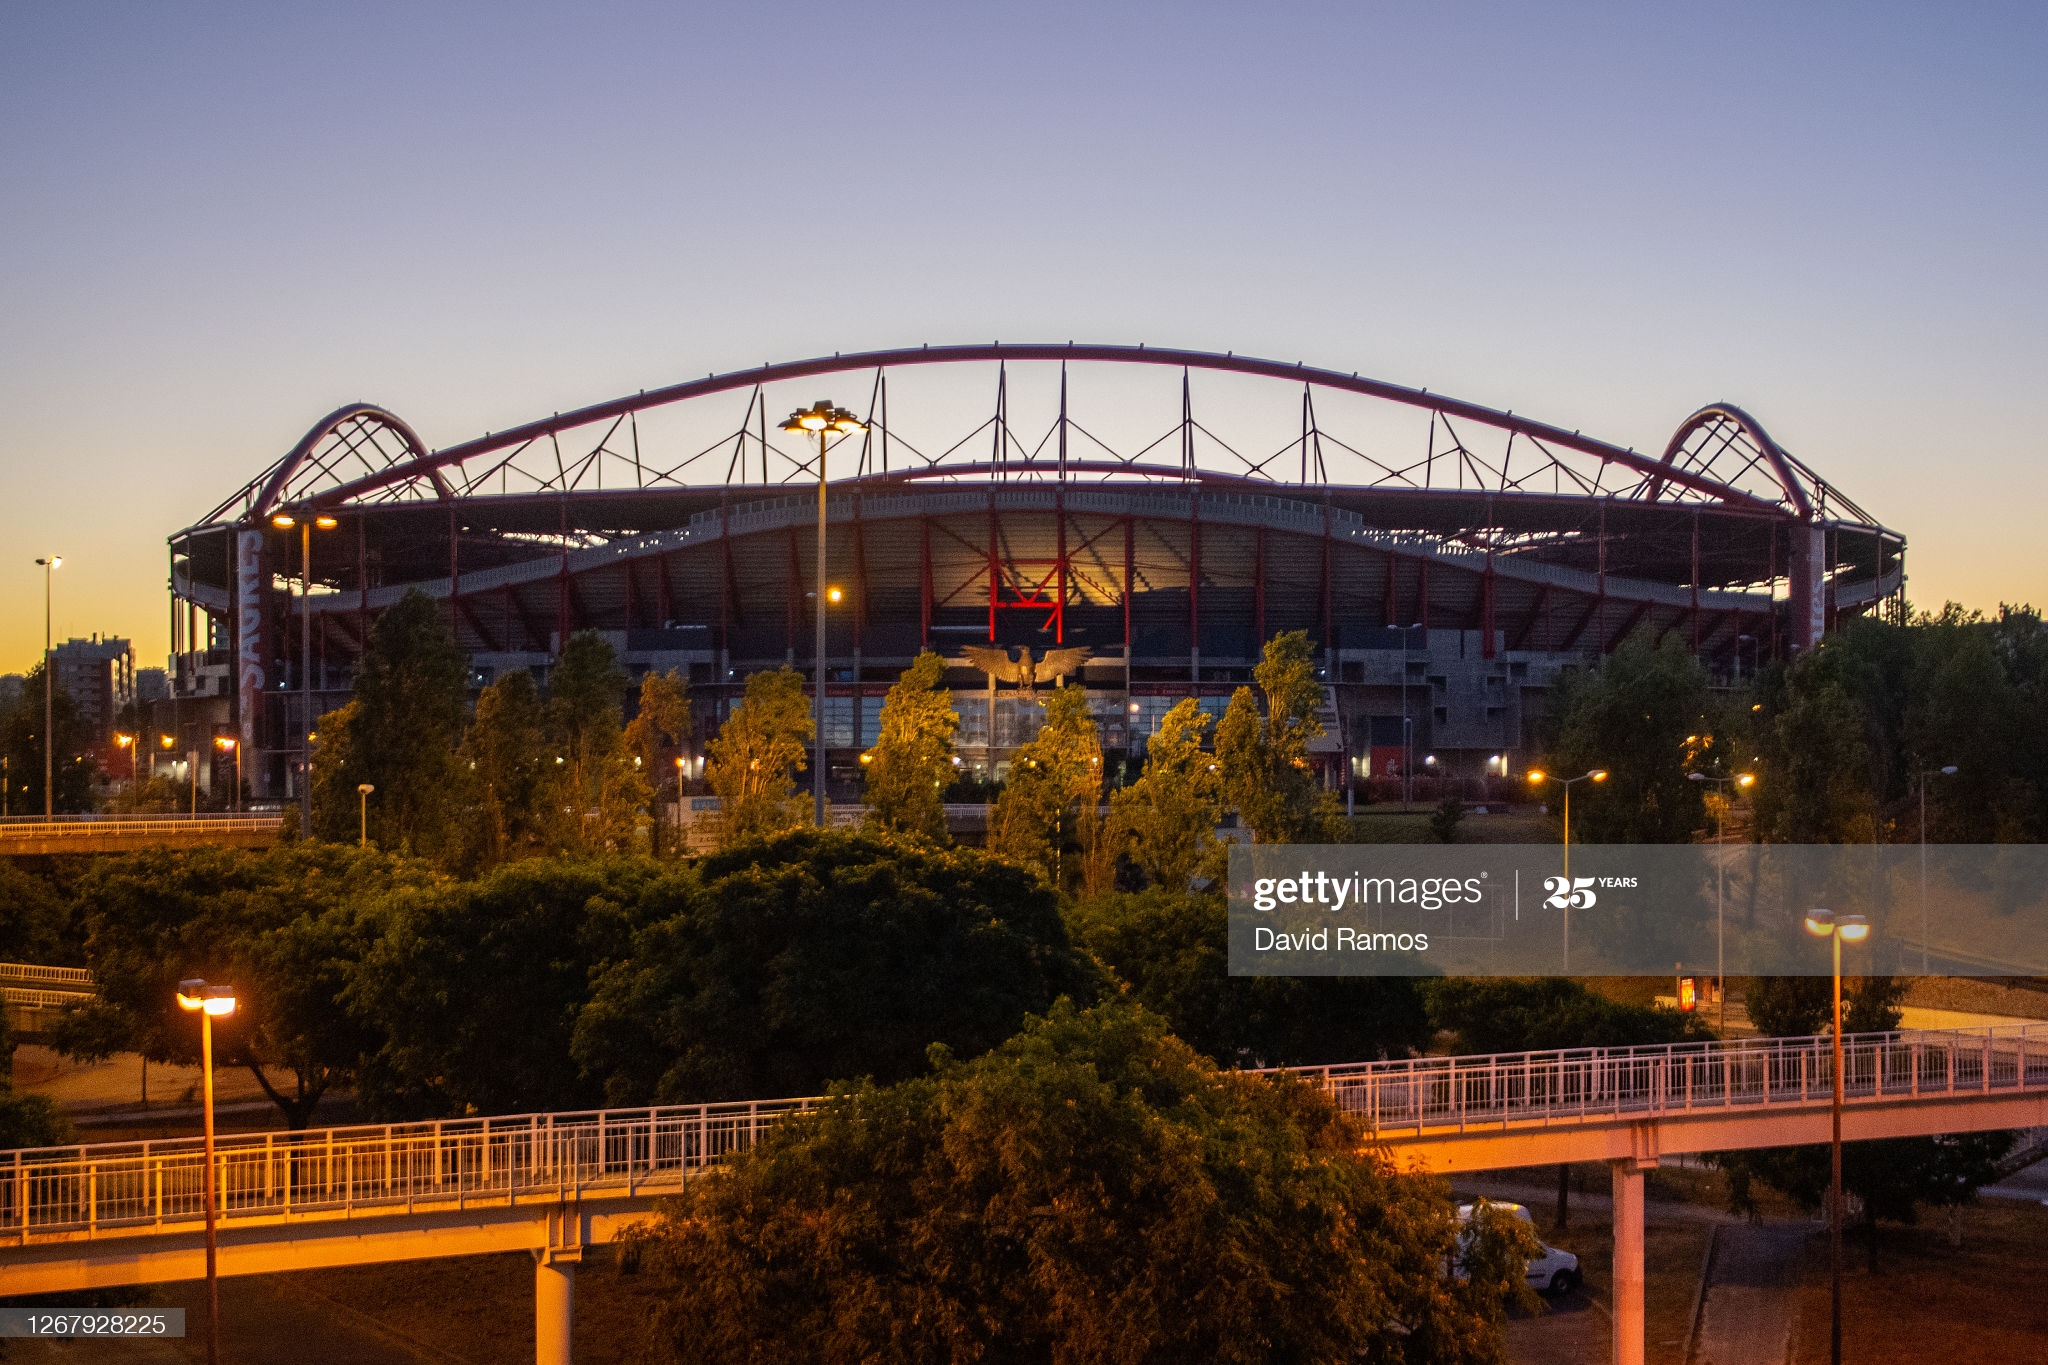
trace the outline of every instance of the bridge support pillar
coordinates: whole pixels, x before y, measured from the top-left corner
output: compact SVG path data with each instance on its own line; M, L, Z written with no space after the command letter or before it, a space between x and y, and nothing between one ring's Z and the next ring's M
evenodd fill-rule
M576 1261L542 1251L535 1253L536 1269L536 1365L572 1365L572 1333Z
M1645 1354L1644 1198L1646 1164L1639 1158L1629 1158L1612 1162L1613 1222L1614 1245L1612 1267L1613 1365L1643 1365ZM1655 1157L1650 1157L1647 1164L1655 1165Z

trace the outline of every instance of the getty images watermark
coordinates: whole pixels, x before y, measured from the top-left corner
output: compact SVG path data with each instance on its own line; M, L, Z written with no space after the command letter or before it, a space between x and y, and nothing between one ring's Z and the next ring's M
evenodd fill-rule
M1229 862L1229 964L1232 975L1666 975L1676 969L1711 970L1720 962L1731 975L1827 975L1830 959L1800 927L1805 913L1816 906L1868 916L1874 924L1865 970L1958 975L2048 975L2048 848L2035 845L1951 845L1930 849L1924 900L1918 846L1714 845L1574 845L1567 876L1559 845L1237 845Z

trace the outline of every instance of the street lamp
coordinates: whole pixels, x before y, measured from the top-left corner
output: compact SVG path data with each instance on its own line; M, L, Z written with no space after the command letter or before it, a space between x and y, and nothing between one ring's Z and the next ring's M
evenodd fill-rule
M1572 786L1581 782L1603 783L1609 776L1608 770L1594 769L1574 778L1561 778L1533 768L1526 775L1526 780L1533 785L1540 785L1546 782L1558 784L1564 789L1563 822L1563 846L1565 889L1565 900L1563 926L1564 972L1569 976L1569 914L1572 891L1570 879L1569 855L1570 845L1570 803Z
M300 787L301 838L310 838L310 732L313 722L311 709L310 554L310 531L315 528L330 530L338 525L337 519L329 515L319 514L301 519L289 513L279 513L272 517L273 526L287 530L297 525L301 531L302 559L300 585L302 652L300 677L302 706L299 747L301 760Z
M233 811L239 815L242 786L242 773L241 748L238 740L228 736L216 736L214 742L216 749L222 753L233 752L235 759L235 783L233 805Z
M1831 1365L1840 1365L1842 1348L1841 1236L1843 1213L1842 1162L1842 1116L1844 1096L1844 1060L1841 976L1841 941L1859 942L1867 937L1871 928L1864 916L1850 914L1838 916L1826 909L1813 909L1805 917L1805 928L1813 935L1830 938L1832 949L1833 1071L1830 1208L1831 1306Z
M44 666L45 676L45 711L44 744L45 751L44 812L46 821L53 817L53 685L54 663L52 632L52 577L55 569L62 566L62 556L50 555L34 562L46 569L46 621Z
M1919 786L1919 819L1922 975L1929 973L1927 890L1926 785L1929 777L1934 775L1951 776L1958 772L1956 765L1947 765L1935 770L1923 770L1917 774Z
M836 406L829 400L817 400L810 409L798 409L779 425L782 431L816 433L818 444L816 563L814 758L813 767L814 813L816 826L822 829L826 823L825 762L826 620L827 497L826 454L830 434L864 430L864 425L852 412Z
M138 782L138 735L115 733L114 738L117 747L127 751L131 760L130 798L132 802Z
M359 799L359 847L368 848L367 833L367 796L375 791L374 784L360 783L357 788Z
M233 1015L237 1002L232 988L209 984L200 978L180 981L176 998L181 1009L199 1014L201 1024L204 1140L205 1260L208 1302L208 1330L207 1359L210 1365L219 1365L218 1304L218 1286L216 1254L217 1197L214 1137L214 1094L211 1035L212 1018Z
M1725 940L1724 931L1725 865L1720 847L1725 837L1725 818L1726 802L1716 811L1717 921L1717 1031L1725 1032ZM1687 774L1690 781L1714 783L1718 786L1731 785L1745 790L1755 783L1755 775L1746 773L1733 776L1713 776L1696 771Z

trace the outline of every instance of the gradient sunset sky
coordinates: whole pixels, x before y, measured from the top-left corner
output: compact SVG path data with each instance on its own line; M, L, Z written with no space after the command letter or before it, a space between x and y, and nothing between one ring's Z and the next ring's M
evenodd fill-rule
M434 445L686 376L841 350L981 339L1141 341L1295 359L1443 391L1652 450L1701 403L1732 400L1909 542L1914 603L2048 601L2048 140L2048 8L2040 5L1168 5L130 5L21 1L0 11L0 673L29 668L42 642L41 553L60 552L56 633L130 635L147 665L166 650L165 541L274 459L325 411L359 397L395 408Z

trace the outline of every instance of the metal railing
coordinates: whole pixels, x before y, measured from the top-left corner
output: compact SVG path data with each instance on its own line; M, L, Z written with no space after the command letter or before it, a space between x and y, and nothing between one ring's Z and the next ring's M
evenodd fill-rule
M668 1191L753 1143L784 1117L816 1106L815 1098L221 1135L215 1157L223 1218L407 1212L420 1205L516 1204L523 1199L599 1199ZM1291 1073L1328 1088L1341 1108L1387 1139L1537 1124L1581 1123L1714 1110L1759 1110L1829 1103L1832 1083L1831 1040L1813 1037L1382 1062L1300 1069ZM203 1219L204 1156L200 1138L0 1152L0 1236L23 1244L41 1235L98 1237L177 1230ZM1853 1035L1845 1040L1845 1091L1849 1104L2048 1089L2048 1025L2037 1027Z
M90 969L48 966L33 964L0 962L0 982L18 982L27 985L56 989L81 988L88 992L95 989L95 980Z
M16 817L0 820L0 843L15 840L78 839L81 843L111 836L171 836L186 837L228 834L257 834L274 832L280 825L280 815L204 815L94 816L58 817L54 819Z
M627 1197L679 1187L689 1177L752 1144L785 1115L812 1107L817 1100L789 1100L486 1118L292 1132L218 1135L214 1154L221 1215L226 1220L266 1215L407 1212L420 1205L514 1204L524 1199ZM23 1243L40 1234L125 1235L163 1230L203 1220L205 1162L202 1139L197 1137L0 1153L0 1231Z
M1339 1106L1383 1137L1483 1128L1829 1103L1834 1082L1831 1038L1748 1039L1643 1047L1418 1059L1297 1070L1330 1090ZM2048 1025L1850 1035L1844 1038L1844 1091L1846 1102L1944 1097L1992 1092L2048 1090Z

